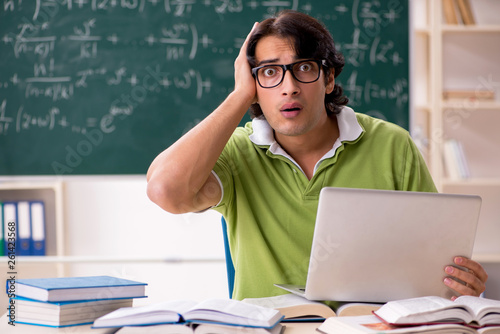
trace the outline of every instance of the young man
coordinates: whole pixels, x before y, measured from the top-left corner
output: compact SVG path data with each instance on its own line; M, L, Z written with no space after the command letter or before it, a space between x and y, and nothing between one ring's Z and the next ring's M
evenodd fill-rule
M235 61L235 87L223 103L202 122L156 158L148 171L148 196L163 209L173 213L195 212L211 208L221 212L227 221L230 245L236 272L233 298L270 296L284 293L272 283L305 284L319 193L324 186L435 192L435 186L420 154L406 131L392 124L357 113L345 106L348 101L335 81L345 64L329 33L319 22L307 15L287 10L254 26ZM457 278L464 283L448 278L443 282L461 294L478 295L483 291L487 275L479 264L469 259L458 257L453 260L470 271L464 271L448 265L443 275ZM244 128L236 128L250 106L254 117Z

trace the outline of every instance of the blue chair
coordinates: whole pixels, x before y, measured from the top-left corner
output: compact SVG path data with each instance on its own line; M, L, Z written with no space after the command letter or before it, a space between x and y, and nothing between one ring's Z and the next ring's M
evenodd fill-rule
M228 286L229 298L232 298L233 289L234 285L234 281L235 271L233 263L229 245L227 231L227 225L225 220L223 216L221 219L223 235L225 252L226 267L227 271Z

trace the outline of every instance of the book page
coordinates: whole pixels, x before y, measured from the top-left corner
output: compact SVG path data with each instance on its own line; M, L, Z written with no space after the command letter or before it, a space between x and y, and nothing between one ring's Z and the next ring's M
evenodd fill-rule
M344 316L353 316L372 315L372 312L377 310L384 304L368 303L348 303L341 306L337 309L337 314L339 317Z
M467 334L473 334L477 332L474 329L455 324L445 324L429 325L406 327L395 327L384 323L374 316L369 316L336 317L327 319L324 323L320 325L317 331L323 333L329 334L340 333L370 333L374 334L383 333L392 333L396 334L409 333L441 333L454 334L458 333Z
M418 313L422 313L435 311L447 307L455 307L457 303L455 303L450 300L443 298L435 296L426 297L414 298L390 302L383 306L380 310L381 311L386 308L390 308L392 312L397 314L399 316L405 316Z
M186 314L192 314L195 312L202 314L205 312L210 313L221 313L251 319L267 319L273 316L276 312L275 310L255 305L249 305L236 300L218 299L209 299L211 300L206 300L199 303L186 312Z
M476 321L485 315L490 312L494 312L498 313L498 317L500 320L500 301L490 299L471 296L459 296L455 301L455 303L463 304L467 306L476 317Z
M139 307L129 307L121 308L97 319L94 323L94 327L105 326L113 326L127 323L128 324L146 324L153 320L157 322L178 322L180 318L180 314L186 311L196 304L196 302L187 300L179 300L177 301L170 301L152 304Z
M280 319L281 315L279 311L272 309L249 304L237 300L219 299L213 299L209 300L206 300L199 303L191 309L183 314L184 320L205 320L219 322L223 322L239 324L251 326L265 326L272 325Z
M285 317L285 319L298 318L302 318L302 320L310 319L311 320L336 316L335 311L326 304L321 302L309 300L303 297L292 294L286 294L277 296L257 298L248 298L243 300L243 302L264 307L272 308L280 311Z
M326 305L315 301L311 301L305 298L292 294L286 294L277 296L258 298L247 298L243 299L243 302L264 307L277 309L295 306L307 304L319 304Z
M399 324L410 323L426 323L439 320L441 321L445 320L448 322L464 322L468 323L472 320L472 316L467 309L467 308L450 300L435 296L421 297L389 302L374 313L389 323Z

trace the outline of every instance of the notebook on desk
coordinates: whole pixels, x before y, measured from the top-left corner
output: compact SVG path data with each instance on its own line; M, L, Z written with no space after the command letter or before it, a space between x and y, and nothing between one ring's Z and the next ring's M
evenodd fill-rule
M355 301L384 303L390 300L402 299L428 295L434 295L450 298L454 292L443 284L445 266L451 264L453 257L458 255L471 257L481 204L480 196L379 190L336 188L323 188L320 195L306 286L295 286L287 284L275 284L279 287L312 300L331 300L351 302Z

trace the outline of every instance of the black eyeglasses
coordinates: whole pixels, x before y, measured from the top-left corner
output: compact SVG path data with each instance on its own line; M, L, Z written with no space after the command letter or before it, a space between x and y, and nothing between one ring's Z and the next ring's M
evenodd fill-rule
M252 73L262 88L272 88L280 85L284 78L286 71L289 70L296 81L303 83L311 83L316 81L320 78L321 66L326 64L325 60L317 60L309 59L307 60L303 60L289 64L284 65L276 64L265 65L253 68Z

